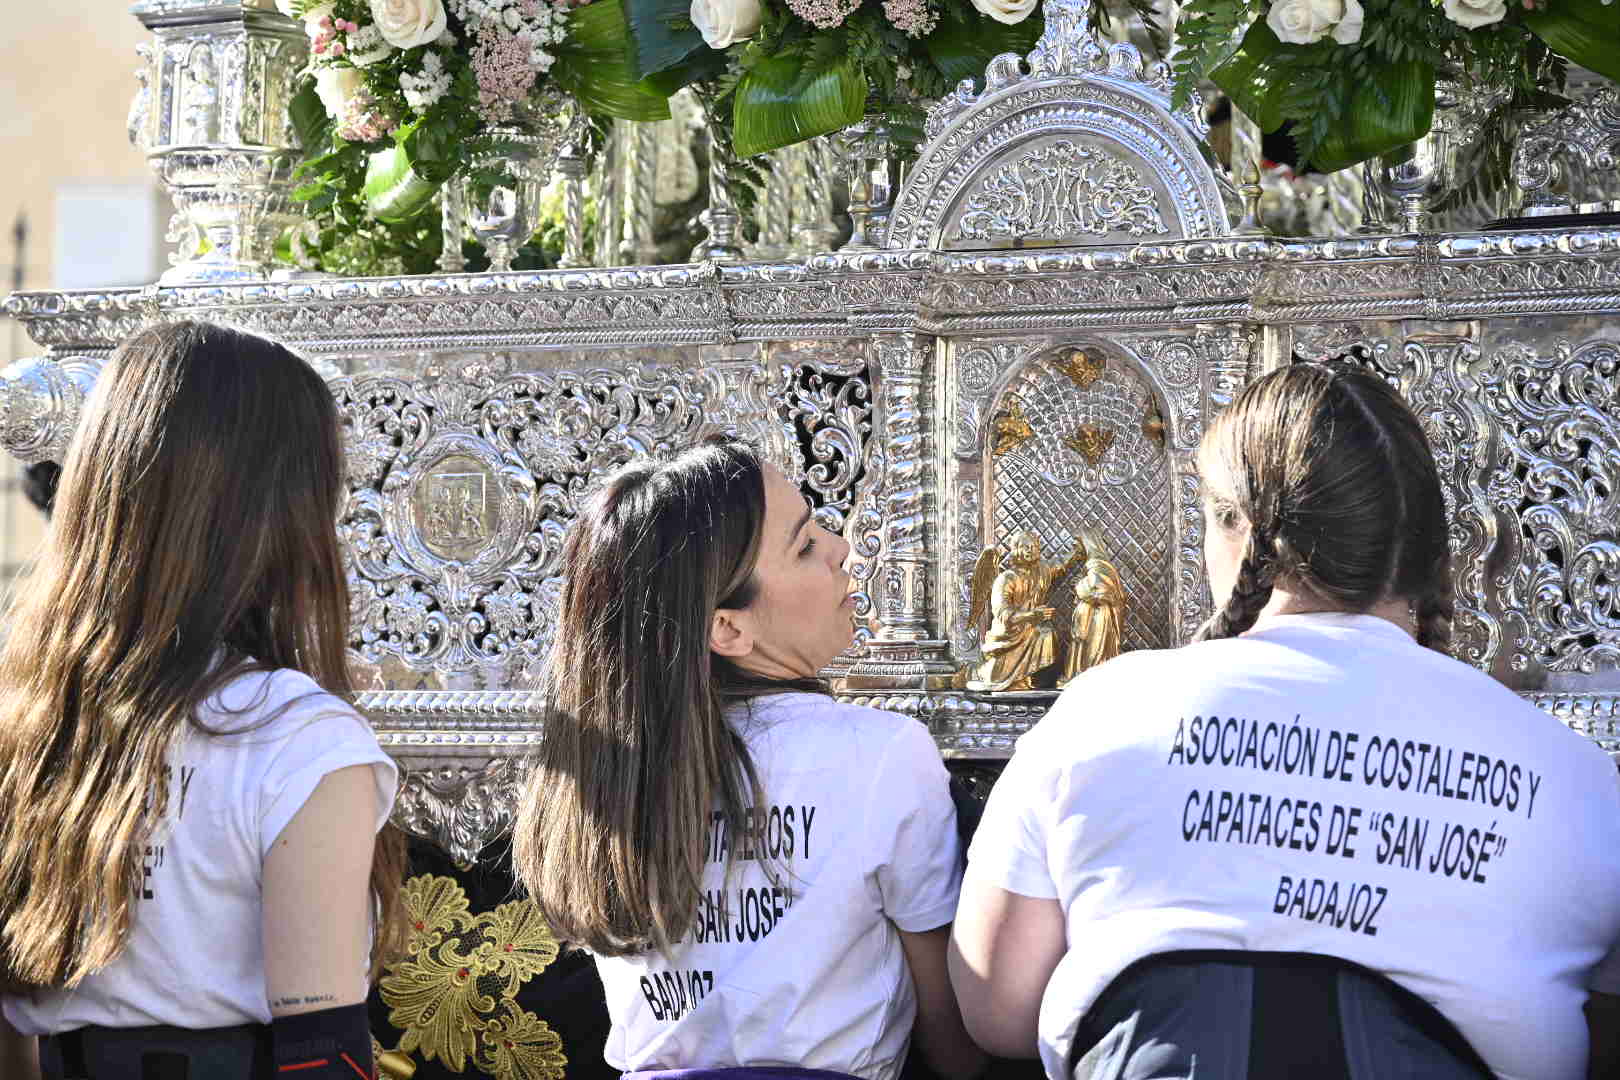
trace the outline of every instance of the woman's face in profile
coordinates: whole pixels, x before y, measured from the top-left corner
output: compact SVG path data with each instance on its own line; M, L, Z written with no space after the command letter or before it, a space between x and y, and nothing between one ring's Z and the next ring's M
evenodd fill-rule
M1204 532L1203 541L1204 562L1215 609L1221 608L1231 594L1248 536L1248 525L1235 508L1231 483L1224 465L1216 454L1200 452L1198 464L1203 493Z
M775 466L764 467L766 511L755 573L758 589L754 602L736 615L752 636L752 650L734 658L742 668L772 677L812 677L853 641L853 600L849 593L850 579L844 567L850 546L839 536L816 525L801 491Z

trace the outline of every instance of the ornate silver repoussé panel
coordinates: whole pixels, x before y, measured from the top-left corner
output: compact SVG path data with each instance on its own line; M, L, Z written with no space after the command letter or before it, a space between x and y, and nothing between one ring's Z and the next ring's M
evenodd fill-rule
M784 264L16 294L6 304L52 356L0 379L7 446L37 458L60 454L100 355L147 318L204 317L278 335L303 350L328 374L349 426L351 500L342 521L355 575L355 652L370 685L360 701L409 772L400 819L467 858L507 820L515 756L537 736L531 680L551 625L557 542L592 479L622 459L714 429L748 432L798 476L826 522L852 541L863 641L833 668L850 697L920 717L950 756L999 758L1046 707L1051 695L983 695L952 688L951 675L977 654L962 608L973 557L1017 523L1059 548L1080 522L1099 529L1119 560L1131 602L1129 648L1182 643L1206 611L1197 484L1189 458L1205 423L1253 374L1296 358L1359 362L1394 382L1422 416L1445 477L1459 595L1456 652L1596 738L1613 741L1620 625L1612 582L1620 527L1610 501L1620 448L1620 335L1607 320L1620 298L1620 231L1298 241L1228 238L1018 254L865 253ZM1033 435L997 458L993 425L1016 399ZM1108 443L1095 465L1083 452Z

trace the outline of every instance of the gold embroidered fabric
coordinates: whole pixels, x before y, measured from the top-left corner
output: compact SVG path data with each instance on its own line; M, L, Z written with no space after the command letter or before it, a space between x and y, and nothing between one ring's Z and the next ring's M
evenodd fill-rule
M472 914L465 892L451 877L424 875L408 879L403 892L409 925L406 958L392 965L378 986L392 1024L405 1033L394 1053L440 1061L447 1070L459 1073L470 1067L498 1080L563 1080L567 1064L560 1036L540 1018L517 1005L517 990L558 958L558 942L531 900L512 901L486 912Z

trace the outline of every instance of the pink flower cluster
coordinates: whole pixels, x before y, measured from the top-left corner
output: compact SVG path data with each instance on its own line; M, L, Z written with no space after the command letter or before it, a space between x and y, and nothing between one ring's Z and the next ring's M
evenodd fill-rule
M795 15L821 29L830 29L840 26L854 10L860 6L861 0L787 0L789 7Z
M488 124L499 124L510 118L513 106L522 101L533 88L538 73L531 64L531 47L527 36L506 33L486 22L479 30L476 43L471 52L471 63L479 89L479 113Z
M334 58L342 57L346 51L346 45L337 39L339 33L353 33L359 30L359 25L351 21L340 18L334 20L330 15L324 15L315 24L317 32L312 39L312 51L318 55L328 55Z
M897 29L912 37L919 38L927 35L938 25L939 13L931 7L927 0L883 0L883 10L890 23Z
M368 91L361 89L351 98L335 131L339 137L350 142L374 142L392 133L398 126L397 122L375 107L377 102Z

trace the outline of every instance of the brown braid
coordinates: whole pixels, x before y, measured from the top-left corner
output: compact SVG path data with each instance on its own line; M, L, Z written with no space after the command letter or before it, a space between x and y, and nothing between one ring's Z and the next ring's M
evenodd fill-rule
M1271 540L1262 529L1251 530L1232 590L1224 605L1207 620L1197 633L1194 640L1199 641L1236 637L1252 627L1270 599L1276 577L1276 561Z
M1449 652L1452 634L1454 614L1454 596L1451 561L1448 550L1431 573L1431 586L1414 601L1414 612L1417 623L1416 639L1418 644L1443 653Z
M1453 613L1452 584L1443 491L1423 424L1390 385L1364 372L1297 363L1269 374L1249 385L1207 429L1199 458L1229 522L1211 521L1208 527L1225 529L1241 519L1262 524L1246 545L1233 593L1199 632L1196 640L1234 636L1251 627L1279 580L1320 600L1327 611L1366 612L1393 598L1409 602L1418 618L1417 641L1441 652L1448 648Z

